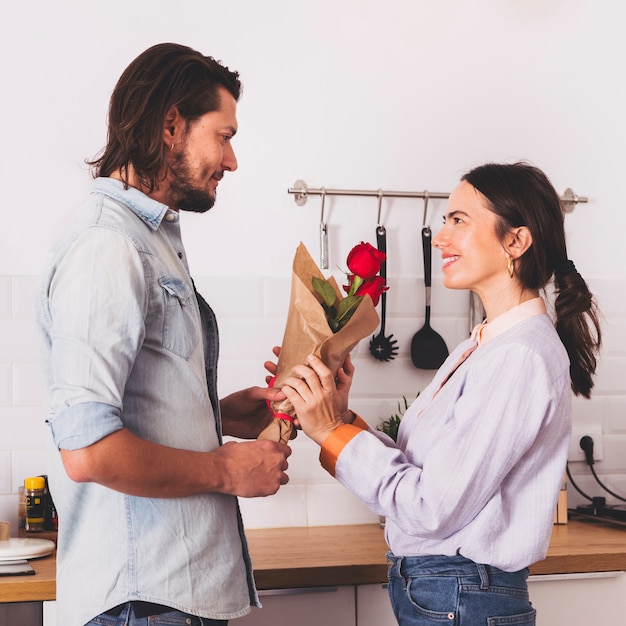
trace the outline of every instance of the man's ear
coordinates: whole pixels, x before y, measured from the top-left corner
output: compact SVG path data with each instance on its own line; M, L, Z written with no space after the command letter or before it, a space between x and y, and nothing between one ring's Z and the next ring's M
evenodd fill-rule
M180 142L181 138L184 134L185 122L180 113L177 107L171 107L167 113L164 121L163 136L163 140L168 149L173 149L173 146Z
M508 254L514 259L520 258L532 245L533 241L531 232L525 225L517 228L511 229L505 238L505 248Z

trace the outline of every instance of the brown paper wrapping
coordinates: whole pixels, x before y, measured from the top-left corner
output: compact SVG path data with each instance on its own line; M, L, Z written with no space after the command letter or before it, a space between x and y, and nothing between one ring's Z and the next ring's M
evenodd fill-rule
M293 264L290 304L274 384L275 388L280 388L282 383L290 374L293 366L306 363L306 357L310 354L317 355L334 374L360 340L374 332L379 324L379 318L370 296L365 296L352 317L342 329L334 334L330 328L323 308L315 295L312 285L313 276L326 280L304 245L300 243L296 251ZM288 442L293 426L289 420L276 419L257 438ZM294 416L294 409L288 400L272 403L273 412ZM333 277L329 279L339 298L343 297Z

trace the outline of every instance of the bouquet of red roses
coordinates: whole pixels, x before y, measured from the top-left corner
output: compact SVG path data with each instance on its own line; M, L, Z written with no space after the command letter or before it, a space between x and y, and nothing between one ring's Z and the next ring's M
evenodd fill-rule
M387 289L384 279L377 275L386 255L368 243L362 242L348 254L348 285L343 287L348 296L344 297L333 277L326 280L303 244L298 245L293 264L291 294L288 315L275 377L272 384L279 388L294 366L305 362L308 354L315 354L335 373L358 342L376 329L380 321L375 308L382 293ZM288 400L270 403L276 418L257 438L288 442L293 428L294 408Z

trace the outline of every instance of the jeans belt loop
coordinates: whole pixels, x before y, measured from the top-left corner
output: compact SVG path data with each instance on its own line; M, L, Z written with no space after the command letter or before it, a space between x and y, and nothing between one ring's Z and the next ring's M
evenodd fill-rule
M480 585L481 590L488 590L490 582L489 578L489 574L487 568L484 564L476 563L479 576L480 576L481 586Z

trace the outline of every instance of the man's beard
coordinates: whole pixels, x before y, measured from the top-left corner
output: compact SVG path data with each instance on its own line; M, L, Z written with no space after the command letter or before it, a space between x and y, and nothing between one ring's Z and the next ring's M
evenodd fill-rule
M216 198L205 188L198 188L192 183L188 165L186 161L186 155L183 153L176 156L170 166L170 171L172 176L169 189L169 204L173 208L183 211L202 213L206 212L214 206ZM215 174L216 180L221 180L223 173Z

